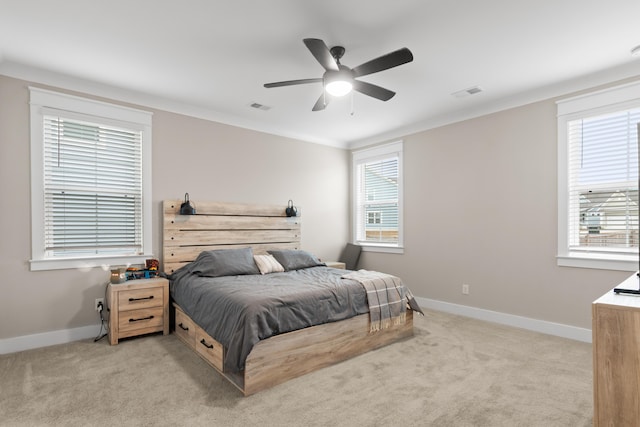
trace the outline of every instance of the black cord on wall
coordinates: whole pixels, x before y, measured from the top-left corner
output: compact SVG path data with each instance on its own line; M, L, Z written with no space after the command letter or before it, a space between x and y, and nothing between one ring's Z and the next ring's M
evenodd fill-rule
M106 308L103 303L99 303L98 310L101 321L100 329L98 334L94 340L96 342L108 335L108 327L105 322L108 322L108 314L105 318L104 313ZM105 285L105 290L104 297L103 301L107 302L107 292L109 283L107 282ZM103 332L104 329L104 334Z

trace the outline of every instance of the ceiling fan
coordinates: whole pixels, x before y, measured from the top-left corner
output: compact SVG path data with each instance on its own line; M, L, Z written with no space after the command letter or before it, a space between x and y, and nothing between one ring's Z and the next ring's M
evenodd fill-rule
M413 56L409 48L403 48L364 63L351 69L339 62L345 52L345 48L341 46L335 46L329 49L322 39L306 38L303 42L322 67L326 70L321 78L302 79L277 82L264 84L265 88L277 87L313 83L323 83L324 91L313 107L312 111L323 110L331 99L327 94L338 97L343 96L353 90L383 101L391 99L396 93L376 85L358 80L356 78L371 74L395 67L413 61Z

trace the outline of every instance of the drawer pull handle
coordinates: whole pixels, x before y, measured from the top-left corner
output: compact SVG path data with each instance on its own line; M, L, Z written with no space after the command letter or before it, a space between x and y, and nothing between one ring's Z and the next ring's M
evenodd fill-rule
M138 298L129 298L129 302L139 301L144 300L150 300L154 298L154 297L152 294L151 296Z
M188 331L189 329L189 328L184 326L183 323L180 323L178 326L185 331Z
M214 348L213 344L207 344L204 338L199 342L202 344L206 347L210 349L213 349Z
M130 317L129 322L134 322L148 320L155 318L153 317L155 316L151 315L150 316L142 318L135 319L131 318Z

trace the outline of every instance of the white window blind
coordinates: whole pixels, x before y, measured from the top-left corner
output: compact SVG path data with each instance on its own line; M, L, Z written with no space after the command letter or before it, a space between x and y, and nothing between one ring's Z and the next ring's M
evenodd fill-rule
M395 143L368 151L359 152L354 154L355 212L355 242L364 245L375 245L395 247L400 246L402 241L401 224L401 182L401 159L402 147L401 143Z
M142 253L142 131L134 130L58 116L44 115L44 177L45 249L47 257L84 257L94 255L137 255Z
M568 121L567 125L569 156L569 250L574 251L638 254L638 140L637 127L640 120L640 107L591 117L580 118Z

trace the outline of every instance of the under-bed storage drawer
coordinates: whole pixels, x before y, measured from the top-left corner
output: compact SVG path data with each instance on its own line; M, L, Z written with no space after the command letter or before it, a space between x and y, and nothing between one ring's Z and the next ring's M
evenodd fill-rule
M204 330L197 326L195 328L196 351L206 360L216 368L222 372L223 370L223 359L224 351L222 345L208 335Z
M185 315L183 311L176 307L175 314L175 332L177 336L193 349L195 350L196 346L195 325L189 317Z

